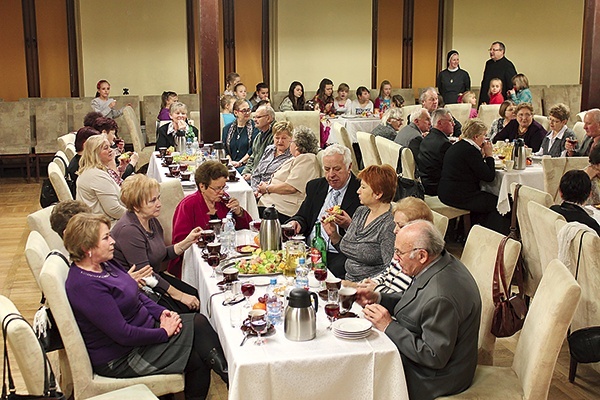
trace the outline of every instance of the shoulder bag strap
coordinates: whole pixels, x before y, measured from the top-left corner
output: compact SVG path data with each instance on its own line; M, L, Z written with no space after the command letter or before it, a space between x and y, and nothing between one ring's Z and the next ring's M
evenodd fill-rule
M494 304L498 304L504 299L509 299L509 291L507 286L504 269L504 251L506 243L509 238L505 236L500 243L498 247L497 255L495 263L493 278L492 295ZM501 281L503 292L501 292L500 281Z
M515 191L513 197L513 205L511 217L511 223L509 237L510 237L516 240L520 240L520 234L517 228L517 215L518 195L519 191L522 185L518 183L515 188Z
M405 147L401 145L400 149L397 163L397 167L396 170L399 177L401 176L403 171L402 166L402 153Z
M575 275L575 279L577 282L578 276L578 272L580 264L580 260L582 251L582 246L583 238L586 232L587 231L583 231L579 242L578 256L577 259ZM571 325L569 325L567 336L569 336L571 332Z
M71 264L69 262L68 260L63 253L57 250L53 250L46 256L45 260L46 259L52 255L56 255L60 257L65 263L67 266ZM46 300L45 297L44 293L42 291L42 297L40 301L40 304L45 305Z

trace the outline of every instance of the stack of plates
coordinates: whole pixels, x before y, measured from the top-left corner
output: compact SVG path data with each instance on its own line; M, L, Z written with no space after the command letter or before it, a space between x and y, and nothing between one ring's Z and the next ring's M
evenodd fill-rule
M333 332L336 337L344 339L348 339L352 340L361 339L365 338L370 335L372 326L371 322L361 318L351 318L349 319L342 319L338 320L333 323Z

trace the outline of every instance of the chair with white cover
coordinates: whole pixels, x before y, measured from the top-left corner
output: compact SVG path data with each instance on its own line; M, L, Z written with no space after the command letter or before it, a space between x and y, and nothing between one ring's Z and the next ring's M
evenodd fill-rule
M545 268L552 259L558 258L558 249L559 245L557 236L557 232L555 227L556 221L565 221L564 217L547 207L534 202L530 202L527 206L530 221L536 221L532 225L534 235L536 240L539 253L540 262L542 267L542 276L545 272Z
M284 114L286 120L290 121L294 127L305 126L311 129L320 145L321 145L320 140L320 117L319 112L315 111L285 111Z
M408 120L413 111L423 108L421 104L415 104L411 105L406 105L402 108L404 120L406 124L408 124Z
M453 117L457 120L463 125L469 120L470 112L472 107L470 103L459 103L455 104L446 104L445 107L447 109L451 112Z
M152 154L154 150L154 146L145 146L145 139L142 133L139 120L134 110L131 106L125 106L123 109L123 117L129 129L134 149L139 154L138 168L149 163Z
M54 189L57 195L59 201L73 200L73 196L68 185L64 174L60 167L55 162L51 162L48 166L48 175Z
M551 158L547 157L542 159L542 164L544 176L544 190L552 196L554 203L560 204L562 201L559 191L560 178L568 171L573 170L579 170L583 169L589 165L589 161L588 157L553 157Z
M484 122L485 126L489 129L492 123L495 119L499 118L499 113L500 105L496 104L486 105L488 104L483 104L479 106L478 117L480 119Z
M55 153L55 155L52 161L53 162L60 168L63 175L63 177L66 173L66 168L68 167L69 161L66 155L63 151L59 150Z
M576 116L578 122L583 122L585 116L587 112L587 110L579 112Z
M387 164L391 166L398 172L398 161L402 146L399 144L382 136L375 136L375 141L376 145L382 164Z
M74 144L72 143L68 143L65 148L64 152L67 157L69 161L74 157L76 153L76 149Z
M431 210L436 212L446 217L450 220L464 216L464 230L466 236L471 229L470 211L457 208L444 204L439 198L438 196L432 196L426 195L424 200Z
M520 189L517 201L517 219L520 231L522 246L523 244L522 255L525 263L524 284L524 290L526 295L533 297L541 279L543 269L540 260L539 250L533 228L533 221L530 220L528 206L529 202L535 202L546 207L550 207L553 203L551 196L547 193L531 187L523 185ZM513 194L517 183L512 183L510 189Z
M586 133L584 129L584 123L579 121L575 123L573 127L573 131L579 143L581 143L584 139L586 135Z
M52 205L42 209L28 215L27 218L27 223L30 230L39 232L42 236L51 250L59 250L64 254L68 254L61 238L51 227L50 220L50 215L54 206Z
M341 144L350 149L352 161L352 165L351 169L354 174L357 175L359 171L359 166L354 149L353 144L347 131L346 128L337 122L334 122L332 128L336 134L339 139Z
M66 148L68 143L74 144L75 142L76 134L74 133L68 133L66 134L61 136L57 138L58 146L59 144L59 149L63 151L64 152Z
M149 400L158 399L152 392L148 387L142 384L138 384L136 385L130 386L96 396L91 397L86 400L117 400L126 399L145 400Z
M379 153L376 145L375 136L369 133L358 131L357 134L357 138L361 153L362 153L362 158L363 164L365 168L372 165L381 165L381 161Z
M478 365L471 387L461 393L451 396L440 397L437 399L484 399L488 400L527 399L547 399L554 369L558 355L581 296L581 288L561 261L554 260L548 265L547 272L543 277L537 292L535 301L532 302L519 337L511 367L502 367Z
M131 378L112 378L100 376L94 373L86 347L71 308L65 289L65 283L69 269L68 265L57 255L50 255L45 262L40 275L40 282L48 303L51 308L65 347L71 371L77 371L73 374L74 396L81 399L90 397L137 384L144 384L157 396L184 391L184 381L183 374L155 375Z
M543 115L537 115L537 114L533 116L533 117L535 121L542 125L545 130L548 131L550 127L549 118Z
M160 187L161 201L162 205L158 219L163 229L165 244L168 246L172 244L172 228L174 212L177 206L184 197L184 192L181 183L177 180L167 180L160 183Z
M587 232L583 229L577 229L577 233L568 245L568 269L575 275L577 267L577 262L580 253L579 267L577 274L577 279L582 291L581 300L573 318L571 325L571 331L573 331L593 326L597 326L600 319L600 286L600 258L599 254L600 244L600 239L595 233ZM574 383L577 367L577 362L572 359L569 372L569 381ZM555 225L557 233L567 225L566 221L558 220ZM600 362L597 363L587 364L600 374ZM581 242L581 254L580 252L580 241Z
M444 237L446 233L449 221L449 219L445 216L437 212L432 210L433 218L433 223L439 232L441 233L442 237Z
M277 122L286 121L285 114L285 113L280 111L276 111L275 114L275 122Z
M39 287L39 276L45 259L51 250L42 235L36 231L30 231L25 248L25 256L29 267Z
M496 337L491 333L491 329L494 310L494 303L492 293L495 264L499 245L504 236L496 232L476 224L470 231L462 254L461 260L474 278L478 286L482 303L481 320L479 331L478 350L478 365L493 365L493 359ZM507 282L511 281L522 244L512 239L508 239L504 251L504 269Z

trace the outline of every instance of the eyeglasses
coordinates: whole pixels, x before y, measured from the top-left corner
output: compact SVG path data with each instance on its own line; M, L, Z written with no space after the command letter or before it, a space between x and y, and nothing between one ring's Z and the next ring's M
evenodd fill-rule
M267 117L267 115L255 115L256 116L253 118L258 119L265 117Z
M226 185L223 186L218 188L216 188L211 186L207 186L215 192L217 193L223 191L227 190L229 187Z
M251 113L251 109L249 108L245 108L247 109L237 110L237 111L244 114L248 114Z
M499 48L498 49L490 48L489 51L491 51L498 52L503 50Z
M395 255L399 257L405 256L404 255L412 252L417 250L421 250L424 248L413 248L407 251L402 252L397 248L395 248L394 251Z

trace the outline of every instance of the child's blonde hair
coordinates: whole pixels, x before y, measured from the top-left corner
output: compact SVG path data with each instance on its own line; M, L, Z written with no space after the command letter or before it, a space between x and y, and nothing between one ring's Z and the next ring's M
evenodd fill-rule
M502 92L503 88L503 83L501 79L497 78L494 78L490 80L490 85L488 89L488 96L490 96L492 95L491 90L491 86L493 82L499 82L500 86L500 93Z
M473 99L476 99L476 96L474 92L470 91L467 91L462 94L462 100L461 98L462 103L471 103ZM472 107L475 107L475 105L472 105Z
M527 88L529 88L529 84L528 79L524 74L520 73L514 76L511 80L513 84L513 86L515 86L520 90Z

